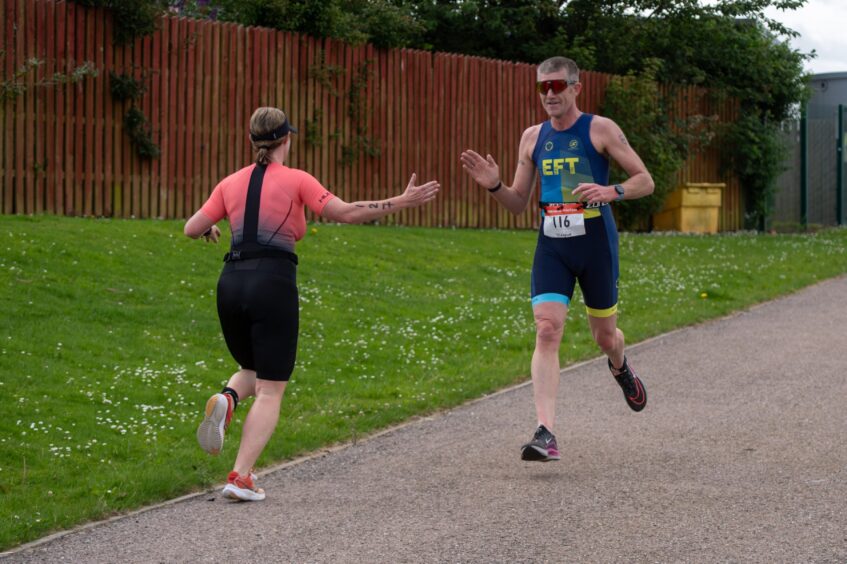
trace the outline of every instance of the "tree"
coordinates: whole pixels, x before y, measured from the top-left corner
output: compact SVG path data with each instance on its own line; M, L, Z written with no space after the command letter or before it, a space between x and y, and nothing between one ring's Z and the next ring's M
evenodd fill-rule
M408 47L535 63L554 55L565 55L577 61L581 68L623 76L651 74L659 83L704 86L715 96L733 96L739 103L739 121L723 132L728 162L744 187L749 225L762 228L769 213L769 204L782 161L776 126L809 96L802 64L813 55L800 53L777 39L797 34L763 15L766 8L793 10L803 6L807 0L721 0L706 6L699 0L421 0L169 0L170 11L344 40L355 43L370 42L381 48ZM76 0L88 4L120 6L143 18L133 27L143 31L150 15L165 0Z
M429 0L415 3L414 16L426 30L418 47L437 51L467 54L499 59L529 62L539 62L549 57L549 53L566 48L569 42L563 34L565 13L560 8L561 3L554 0L517 0L513 1L493 0Z
M356 44L368 42L380 48L403 47L420 44L423 27L413 16L411 3L405 1L371 0L181 0L173 4L172 10L184 15L214 18L246 25L267 27L283 31L291 31L318 37L330 37Z
M806 0L722 0L710 6L696 0L571 0L567 2L532 0L505 2L494 0L430 0L419 3L415 14L427 29L422 47L534 63L557 54L575 59L581 68L623 76L649 74L665 84L705 86L715 96L731 96L739 101L739 121L723 132L724 147L733 149L726 154L727 165L735 172L746 192L748 226L763 228L782 160L777 127L808 95L802 63L810 57L778 41L777 37L791 37L797 34L763 15L768 6L790 11L801 7ZM625 106L611 110L618 121L627 119ZM655 69L647 69L648 61L659 61Z
M113 12L115 25L113 39L116 44L127 44L139 37L153 33L156 29L158 17L164 12L167 5L167 0L73 0L78 4L89 7L101 7L109 9Z
M603 113L613 116L626 135L630 144L638 149L639 154L650 172L655 184L654 192L648 197L621 202L615 209L620 229L643 231L650 229L650 217L661 210L666 198L675 187L675 176L684 163L690 143L685 128L673 128L669 117L671 113L662 97L655 77L660 61L654 59L646 62L646 69L638 75L631 73L624 77L617 76L613 78L606 91ZM626 179L623 172L615 165L611 175L613 182L620 182Z
M723 0L714 6L702 6L694 0L573 0L566 5L565 32L587 57L581 64L595 70L616 74L642 71L645 60L661 60L655 79L669 84L706 86L714 96L732 96L739 101L739 120L723 132L726 159L745 190L748 227L764 228L783 159L782 149L778 141L778 126L808 95L803 64L811 55L801 53L778 41L777 36L796 36L795 32L764 16L764 8L796 9L804 4L806 0Z

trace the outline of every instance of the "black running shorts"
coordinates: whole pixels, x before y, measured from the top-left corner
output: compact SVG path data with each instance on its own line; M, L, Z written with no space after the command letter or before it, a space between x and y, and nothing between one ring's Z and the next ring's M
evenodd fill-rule
M256 371L257 378L276 381L288 381L294 368L299 328L299 300L296 282L296 264L287 258L261 258L226 263L220 276L217 288L217 303L219 318L226 343L232 355L242 368Z

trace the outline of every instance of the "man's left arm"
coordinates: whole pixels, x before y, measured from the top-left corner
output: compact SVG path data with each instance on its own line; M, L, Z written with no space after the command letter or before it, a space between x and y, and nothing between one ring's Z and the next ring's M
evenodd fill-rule
M619 165L629 177L620 184L623 188L623 199L627 200L640 198L651 194L654 189L654 182L649 172L641 159L629 143L620 127L610 119L596 116L592 122L591 139L598 152L605 154ZM620 199L614 185L606 186L595 184L580 184L573 192L580 196L581 200L590 203L607 203Z
M620 184L624 187L624 199L635 199L650 195L654 189L654 183L652 177L641 159L629 143L620 127L612 119L604 118L601 124L601 133L605 138L605 151L626 173L629 178Z

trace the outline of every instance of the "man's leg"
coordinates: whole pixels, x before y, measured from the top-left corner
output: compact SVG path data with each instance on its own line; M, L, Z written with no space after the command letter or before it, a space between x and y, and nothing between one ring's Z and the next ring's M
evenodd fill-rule
M641 411L646 407L647 395L646 390L642 382L628 364L624 351L625 343L623 332L616 327L616 315L605 317L597 317L588 315L589 323L595 341L607 356L609 360L609 368L622 390L627 403L633 411Z
M588 319L593 338L600 348L608 357L614 367L618 368L622 366L624 361L624 348L625 342L623 332L616 327L617 314L606 317L595 317L588 314Z
M534 306L534 314L536 325L536 346L533 354L531 368L534 400L537 414L538 425L530 441L522 446L521 459L525 461L536 461L543 462L560 460L560 455L556 439L552 432L555 421L555 412L559 380L559 364L558 353L568 308L564 303L556 301L540 302Z
M533 392L538 421L539 425L543 425L552 432L555 422L555 415L558 386L560 377L559 350L568 309L564 303L550 301L537 304L533 309L536 327L536 343L531 364L531 372L533 384Z

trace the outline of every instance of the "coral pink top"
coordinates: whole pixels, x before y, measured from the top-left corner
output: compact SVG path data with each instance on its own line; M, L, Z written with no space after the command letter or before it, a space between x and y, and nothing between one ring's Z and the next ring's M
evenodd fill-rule
M304 205L320 216L326 204L335 197L316 179L305 171L294 169L275 163L270 163L267 167L263 180L259 210L258 243L293 252L296 241L303 238L306 228ZM252 164L234 173L222 180L215 188L201 210L214 223L228 216L232 233L232 245L238 245L242 239L246 198L251 175L256 165Z

